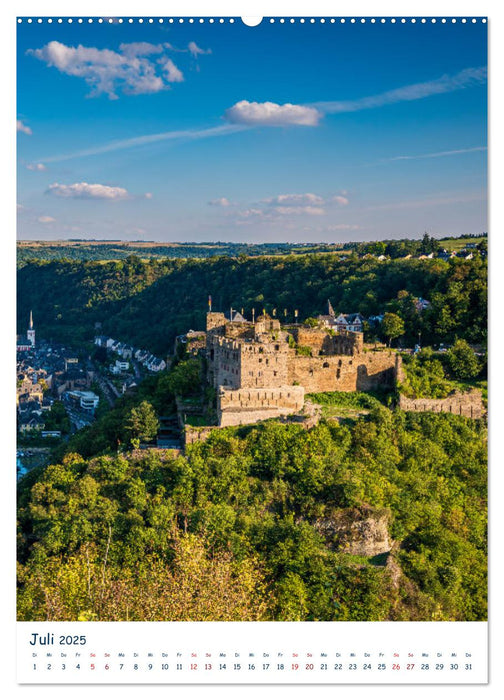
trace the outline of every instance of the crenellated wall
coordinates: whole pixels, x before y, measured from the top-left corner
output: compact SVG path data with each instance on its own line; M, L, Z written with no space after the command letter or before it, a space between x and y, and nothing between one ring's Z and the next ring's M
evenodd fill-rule
M253 423L270 418L288 415L301 411L304 403L304 389L300 386L282 386L277 388L267 389L258 389L254 388L234 390L220 388L218 396L218 422L220 426L232 426Z
M428 411L433 412L445 412L463 416L474 419L482 418L485 411L480 390L474 389L465 393L459 392L455 392L443 399L439 399L423 398L413 399L400 395L399 402L399 408L405 411L424 412Z

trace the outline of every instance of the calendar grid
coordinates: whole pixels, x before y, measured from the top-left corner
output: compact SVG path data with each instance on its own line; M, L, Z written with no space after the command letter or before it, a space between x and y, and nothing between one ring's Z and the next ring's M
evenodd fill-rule
M18 682L23 683L195 683L199 684L222 683L396 683L474 684L487 682L486 654L487 638L487 623L324 623L225 623L159 623L18 623Z

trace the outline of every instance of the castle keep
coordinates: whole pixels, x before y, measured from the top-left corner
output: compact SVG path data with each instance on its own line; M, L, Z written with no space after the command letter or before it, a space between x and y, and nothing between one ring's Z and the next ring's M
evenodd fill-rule
M230 322L223 313L209 312L207 316L206 351L208 366L208 380L217 390L217 405L218 423L222 426L244 424L298 412L303 408L305 393L334 391L367 391L382 387L394 388L401 359L393 352L365 352L362 332L336 331L321 327L312 328L296 325L281 327L280 322L267 316L261 316L254 322L245 321L239 314Z

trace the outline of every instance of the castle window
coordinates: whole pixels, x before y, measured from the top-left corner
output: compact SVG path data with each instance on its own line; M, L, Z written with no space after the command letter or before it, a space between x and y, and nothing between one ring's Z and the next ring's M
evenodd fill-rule
M259 358L259 363L262 363L262 358Z
M280 349L280 347L277 343L275 346L275 351L279 351Z
M337 369L336 376L337 380L338 379L340 378L341 370L339 369Z
M329 363L328 362L324 362L323 365L324 368L328 368L329 367Z
M264 351L264 350L261 346L259 349L259 353L263 353Z
M266 359L266 363L268 366L269 362L269 359Z
M340 359L338 363L338 366L341 367L342 365L342 360Z
M277 376L277 371L274 371L273 374L275 376Z

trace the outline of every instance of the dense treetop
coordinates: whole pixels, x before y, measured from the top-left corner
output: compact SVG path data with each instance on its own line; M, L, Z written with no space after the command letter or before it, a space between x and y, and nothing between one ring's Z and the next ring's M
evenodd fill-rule
M219 257L206 260L159 260L143 261L133 256L118 262L40 262L27 264L18 271L18 327L23 333L31 308L40 336L66 341L92 339L96 322L102 323L102 332L160 354L171 353L175 336L190 329L204 329L208 295L212 296L214 310L243 309L246 316L251 317L251 310L276 310L279 317L284 319L284 308L288 313L287 320L294 321L294 310L299 309L299 318L313 317L326 312L328 298L337 312L360 312L366 317L388 312L400 315L405 327L403 343L416 343L420 332L423 344L453 341L457 336L471 343L486 344L486 325L487 275L486 262L478 255L472 260L453 259L448 262L436 259L379 261L375 259L351 257L344 261L334 253L274 257ZM420 297L430 300L430 307L420 314L415 307L415 299Z
M21 482L19 498L19 619L219 619L342 620L481 620L486 618L486 435L484 423L446 414L410 414L387 409L374 400L370 414L346 425L325 420L310 430L273 421L261 425L215 431L207 442L192 445L185 456L165 459L151 450L136 456L110 453L85 459L72 452L38 475L31 473ZM385 517L393 543L390 568L386 555L370 560L348 554L327 533L327 523L367 518Z

